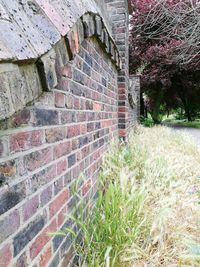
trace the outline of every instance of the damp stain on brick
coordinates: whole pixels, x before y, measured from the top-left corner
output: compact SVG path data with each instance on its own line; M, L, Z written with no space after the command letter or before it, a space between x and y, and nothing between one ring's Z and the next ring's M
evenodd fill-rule
M10 209L16 205L20 202L21 198L20 194L17 192L11 191L7 191L9 192L6 192L1 196L0 201L0 215L1 215L6 212Z

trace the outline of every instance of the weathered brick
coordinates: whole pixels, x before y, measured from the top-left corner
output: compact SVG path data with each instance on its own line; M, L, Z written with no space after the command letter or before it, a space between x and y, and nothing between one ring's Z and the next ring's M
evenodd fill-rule
M83 85L84 85L85 79L85 75L78 70L76 69L74 69L73 73L73 77L74 81L75 81Z
M63 124L75 122L76 118L75 114L76 115L73 111L62 111L60 112L61 114L61 123Z
M26 155L24 159L26 168L30 171L33 171L40 167L44 166L45 165L51 161L53 157L52 156L52 150L51 148L47 148L39 151L33 152L30 154Z
M79 135L80 135L80 125L71 125L67 127L67 136L68 138L75 137Z
M94 130L95 126L94 123L88 123L87 126L87 132L95 131Z
M93 110L93 107L94 103L90 100L86 100L85 105L87 110Z
M12 258L11 246L9 244L5 245L1 250L0 248L0 265L1 267L5 267L9 266L10 263Z
M81 84L77 83L73 82L75 81L70 81L69 85L70 91L73 95L80 96L84 96L84 88ZM79 82L83 84L84 84L84 80L82 80L83 76L82 78L80 77L79 76L80 80Z
M93 60L91 56L87 53L85 55L85 61L86 61L88 65L92 67L93 65Z
M56 181L54 183L54 196L58 194L63 188L63 177L61 177Z
M69 95L66 95L65 104L67 109L72 109L73 107L73 96Z
M83 137L79 137L79 148L80 148L85 145L89 143L89 140L87 136Z
M35 221L30 222L27 226L16 235L13 240L14 253L14 257L18 255L23 248L37 235L44 226L45 225L45 221L43 217L39 217L34 220Z
M73 154L69 156L68 157L68 166L69 168L73 166L76 162L76 156L77 155Z
M16 210L11 213L11 214L7 216L3 219L0 222L0 224L2 231L0 231L0 243L1 243L7 238L16 232L20 225L20 218L19 211Z
M84 63L83 64L83 71L86 75L91 76L91 69L88 64Z
M63 143L60 143L54 146L54 158L56 159L65 155L66 155L71 152L71 142L69 141L67 141Z
M65 106L65 94L56 92L55 95L55 106L59 108L64 108Z
M15 134L11 135L10 140L10 151L13 152L17 152L29 149L35 147L40 146L43 142L43 131L41 130L35 130L37 131L22 132Z
M1 186L7 182L16 175L17 171L16 162L16 160L11 160L9 161L8 161L4 163L0 163L0 186Z
M30 185L28 189L31 193L35 192L44 185L47 184L53 180L56 176L56 164L55 164L51 166L46 168L30 177L29 180Z
M0 215L6 212L15 206L21 201L25 198L26 194L26 191L25 184L26 183L22 182L18 184L13 186L7 190L7 189L2 192L1 191L0 200Z
M49 143L53 143L64 139L65 137L65 128L63 127L59 127L55 128L47 129L45 130L46 142Z
M49 235L50 232L55 232L57 227L56 220L52 220L54 221L42 231L37 237L33 243L30 248L30 258L33 260L40 252L47 243L51 238Z
M69 197L69 191L70 190L66 189L62 192L50 203L49 208L50 218L52 218L60 209L66 202L67 204L67 201Z
M42 109L36 109L35 112L35 120L34 124L37 126L54 125L60 124L59 123L58 111L54 110Z
M11 119L11 124L13 127L17 127L29 124L29 123L31 119L31 111L27 109L25 109L13 115Z
M65 65L62 72L63 76L68 78L72 78L72 66L68 64L66 65Z
M30 218L35 214L39 207L39 197L37 194L36 196L29 200L23 205L22 210L23 216L23 220L24 222L28 220Z
M81 122L86 121L86 113L84 112L79 112L77 115L77 122Z
M53 192L53 188L51 184L49 187L48 185L48 187L44 189L40 195L40 204L42 207L49 202L50 202L50 201L52 198Z

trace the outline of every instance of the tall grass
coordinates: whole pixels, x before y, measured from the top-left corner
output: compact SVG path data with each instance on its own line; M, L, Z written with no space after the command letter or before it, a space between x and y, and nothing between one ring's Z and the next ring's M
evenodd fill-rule
M83 238L83 244L74 243L76 253L81 259L81 266L94 267L128 266L143 267L151 267L200 266L200 210L198 204L198 193L193 188L200 188L200 180L196 178L200 176L200 150L191 138L163 127L156 127L151 129L141 128L130 137L128 146L113 144L104 160L102 171L99 180L99 192L96 204L89 214L85 216L85 206L84 201L78 216L71 219L78 225Z

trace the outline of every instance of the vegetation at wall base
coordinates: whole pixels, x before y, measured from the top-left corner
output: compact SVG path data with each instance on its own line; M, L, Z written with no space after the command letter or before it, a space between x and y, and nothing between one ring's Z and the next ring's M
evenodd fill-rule
M200 175L200 149L190 136L175 132L165 127L157 126L150 129L141 127L131 135L127 146L118 143L113 144L104 160L102 171L99 180L97 203L86 217L84 200L81 210L76 216L71 218L80 230L83 241L81 245L74 241L75 252L81 260L81 266L94 267L132 267L148 266L153 267L192 266L196 267L200 266L200 238L199 233L200 227L199 223L200 215L199 203ZM72 230L66 229L62 234L66 234ZM71 232L75 236L76 232Z
M141 115L140 120L141 125L143 125L145 127L153 127L155 124L152 118L149 116L147 118L142 116Z

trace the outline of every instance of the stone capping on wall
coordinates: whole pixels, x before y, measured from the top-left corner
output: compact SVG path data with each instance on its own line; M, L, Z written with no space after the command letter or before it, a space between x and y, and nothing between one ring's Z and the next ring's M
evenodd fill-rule
M122 65L122 62L120 58L118 49L102 17L99 13L87 12L78 18L69 31L65 35L61 36L57 42L47 52L35 59L13 59L12 62L0 62L0 79L1 83L0 88L0 129L2 124L7 125L9 124L8 119L12 116L23 110L27 105L32 106L36 102L37 102L42 93L50 91L54 88L58 87L58 69L62 69L65 65L74 59L75 55L80 52L80 46L86 38L96 38L105 53L106 53L117 69L121 69ZM57 59L61 58L65 58L64 62Z
M109 33L100 15L89 12L86 13L78 19L66 36L63 37L67 48L67 54L66 56L69 62L74 59L75 55L79 53L81 43L87 38L91 38L93 37L97 38L99 42L105 53L107 53L114 65L120 70L122 65L122 62L120 58L118 49L113 39ZM40 58L36 63L38 68L40 77L44 91L49 91L57 86L57 79L55 73L56 73L55 68L55 53L54 49L52 49ZM63 41L62 38L58 43Z

